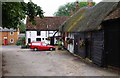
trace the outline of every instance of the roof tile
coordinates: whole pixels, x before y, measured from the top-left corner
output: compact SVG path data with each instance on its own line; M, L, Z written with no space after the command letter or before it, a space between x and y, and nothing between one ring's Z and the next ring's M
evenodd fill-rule
M35 17L36 25L32 25L32 24L33 23L29 22L29 18L27 18L26 27L27 25L26 29L29 30L58 30L60 25L69 17L61 16L63 17L44 17L43 19L38 17Z

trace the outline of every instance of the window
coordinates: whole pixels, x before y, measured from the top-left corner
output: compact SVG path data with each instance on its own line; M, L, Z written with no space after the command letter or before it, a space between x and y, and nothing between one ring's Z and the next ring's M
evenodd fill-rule
M14 43L14 39L10 39L10 43Z
M31 32L29 32L30 38L31 36Z
M10 35L13 35L14 33L15 32L10 32Z
M29 37L28 39L28 43L31 43L31 39Z
M44 46L47 46L47 44L45 43L41 44Z
M39 31L37 31L37 36L40 36L41 34L41 32Z
M41 39L44 40L44 38Z
M41 38L36 38L36 41L41 41Z
M54 32L53 31L49 31L49 34L53 34Z

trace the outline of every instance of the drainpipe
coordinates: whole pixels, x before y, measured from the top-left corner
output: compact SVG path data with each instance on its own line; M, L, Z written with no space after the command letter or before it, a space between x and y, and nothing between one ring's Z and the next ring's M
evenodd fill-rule
M88 0L88 7L92 7L93 5L93 0Z

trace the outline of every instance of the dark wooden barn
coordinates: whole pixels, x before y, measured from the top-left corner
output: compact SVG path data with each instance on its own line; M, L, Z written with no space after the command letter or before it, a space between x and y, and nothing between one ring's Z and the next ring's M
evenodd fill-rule
M120 2L101 2L96 5L92 7L86 7L82 8L75 14L71 17L63 24L62 25L59 30L63 33L63 34L67 32L67 33L71 33L71 31L74 35L74 53L84 58L88 58L89 59L94 63L100 66L110 66L119 67L120 69Z

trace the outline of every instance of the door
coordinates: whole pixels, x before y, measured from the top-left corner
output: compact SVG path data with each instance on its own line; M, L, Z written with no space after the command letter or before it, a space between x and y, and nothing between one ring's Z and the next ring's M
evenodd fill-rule
M78 54L78 39L76 33L74 36L74 53L77 54Z
M120 67L120 48L119 50L120 46L120 40L119 42L120 38L119 35L117 31L109 31L107 32L108 34L107 33L108 37L106 41L107 41L107 49L108 57L107 55L108 59L107 62L108 60L108 65L115 66L116 66ZM119 32L120 32L120 31L119 30ZM111 36L112 36L112 37L111 38Z
M67 49L68 45L66 41L68 37L68 33L66 31L65 33L65 38L64 45L65 49Z
M31 39L29 37L28 39L28 43L31 43Z
M92 32L87 32L85 35L85 45L86 57L87 58L91 60L92 56L91 45L92 47Z
M90 59L91 61L91 39L90 38L86 38L85 41L85 46L86 54L86 58Z
M105 44L106 58L107 58L106 61L106 65L109 66L119 67L120 69L120 19L118 19L114 20L116 19L105 22L104 26L105 24Z
M7 39L4 39L4 45L7 45Z
M54 37L51 37L50 40L50 45L54 45Z
M43 50L49 50L49 48L46 43L42 43L40 46L40 49Z
M79 36L78 39L78 55L79 55L84 58L85 58L86 54L85 49L85 39L84 35L85 37L84 33L81 33L77 36Z
M74 43L75 41L74 46L74 53L84 58L85 58L85 44L84 33L79 33L75 34L74 38L75 36L74 41L75 39Z

